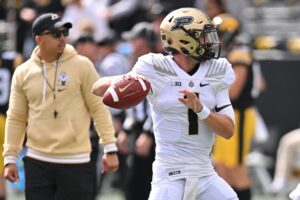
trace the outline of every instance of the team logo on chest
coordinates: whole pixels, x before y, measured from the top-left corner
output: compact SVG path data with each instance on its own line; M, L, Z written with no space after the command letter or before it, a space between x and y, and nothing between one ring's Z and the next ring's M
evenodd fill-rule
M194 85L193 81L190 81L189 83L189 87L194 87L195 83Z
M59 76L58 80L59 86L66 86L69 82L70 80L68 76L65 72L62 71Z

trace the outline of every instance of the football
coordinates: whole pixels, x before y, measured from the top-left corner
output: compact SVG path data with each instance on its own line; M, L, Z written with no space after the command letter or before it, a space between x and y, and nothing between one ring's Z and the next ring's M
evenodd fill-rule
M103 103L108 106L113 108L120 109L127 109L133 107L139 103L146 97L150 90L151 86L149 82L140 77L135 78L127 77L122 77L115 83L110 86L106 91L103 96Z

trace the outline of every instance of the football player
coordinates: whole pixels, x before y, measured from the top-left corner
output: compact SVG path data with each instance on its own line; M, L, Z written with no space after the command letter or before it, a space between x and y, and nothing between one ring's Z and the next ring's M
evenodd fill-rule
M229 86L234 82L235 76L230 63L224 58L218 59L220 54L220 44L215 26L205 13L195 8L181 8L171 12L165 17L160 26L162 42L165 48L170 54L166 55L150 53L140 57L129 74L125 75L133 77L140 76L150 81L152 89L147 97L152 113L154 134L156 143L156 154L153 169L152 187L149 200L205 200L238 199L233 189L215 172L212 162L211 153L216 135L228 139L232 137L234 130L234 115L229 96ZM97 95L102 96L107 88L114 82L114 77L105 77L98 80L93 87L93 92Z

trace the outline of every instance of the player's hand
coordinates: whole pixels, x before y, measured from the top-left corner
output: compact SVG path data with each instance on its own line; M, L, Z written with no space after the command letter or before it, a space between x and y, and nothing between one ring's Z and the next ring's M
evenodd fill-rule
M113 172L117 170L119 166L119 162L117 154L104 154L102 158L102 173L109 172Z
M18 171L17 167L15 163L9 163L11 164L7 164L5 167L4 172L4 178L8 180L13 183L14 182L19 181L19 178Z
M94 83L92 87L92 93L98 96L101 96L102 97L106 91L110 86L112 81L112 78L110 77L103 77L101 78Z
M142 79L148 81L146 77L141 75L139 75L132 73L128 73L123 76L123 77L127 79L133 79L137 80L141 78Z
M178 91L183 94L184 94L184 98L179 98L179 101L186 105L189 109L191 109L196 113L200 112L202 110L203 106L200 101L200 100L194 92L193 92L185 89Z

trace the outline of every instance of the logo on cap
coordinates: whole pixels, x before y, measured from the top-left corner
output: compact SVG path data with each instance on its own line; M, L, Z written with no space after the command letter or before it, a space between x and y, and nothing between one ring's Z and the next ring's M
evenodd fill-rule
M56 14L52 14L51 17L52 20L58 19L60 17Z

